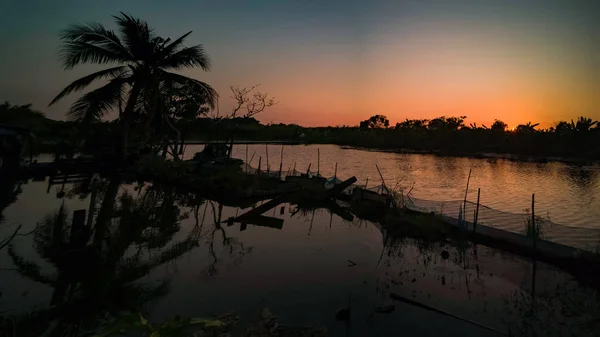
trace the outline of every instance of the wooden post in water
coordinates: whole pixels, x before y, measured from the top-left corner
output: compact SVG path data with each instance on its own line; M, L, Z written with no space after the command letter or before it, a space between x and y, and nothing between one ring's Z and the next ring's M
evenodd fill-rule
M533 246L534 250L536 249L537 245L537 237L539 233L538 233L535 222L535 208L534 210L535 202L535 195L533 192L532 196L531 215L531 224L533 235Z
M258 173L256 174L260 174L261 166L261 162L262 158L260 155L259 158L258 167L256 172Z
M268 144L265 144L266 152L266 171L268 175L269 172L269 165L268 148Z
M478 220L478 215L480 203L480 188L478 188L477 202L476 206L475 215L473 226L473 230L474 234L476 232L476 228Z
M309 163L306 174L308 175L310 171L311 163Z
M337 178L337 162L335 163L334 176L334 183Z
M316 149L318 150L317 165L317 178L320 174L320 148Z
M367 176L364 189L367 189L368 179L368 178Z
M470 168L469 173L466 187L465 194L463 204L463 219L461 220L465 221L466 219L466 204L468 191L470 179L472 171Z
M279 170L279 175L278 175L281 180L282 167L283 161L283 152L284 146L282 143L281 154Z

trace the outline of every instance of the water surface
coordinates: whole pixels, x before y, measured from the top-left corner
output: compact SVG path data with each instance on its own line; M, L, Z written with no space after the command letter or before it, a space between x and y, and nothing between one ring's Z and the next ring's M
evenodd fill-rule
M437 336L442 331L448 335L493 336L497 334L458 319L392 300L389 294L394 293L504 332L511 317L523 317L522 308L529 303L518 296L534 293L540 298L553 294L557 288L575 284L571 277L552 267L482 246L466 246L459 248L452 243L428 245L392 236L378 224L356 218L352 221L345 221L324 209L303 211L293 215L296 207L287 204L264 215L285 220L281 229L250 225L244 228L239 224L228 225L221 220L242 213L243 209L222 206L217 202L193 198L175 193L171 188L120 184L114 201L119 215L113 219L106 241L108 253L115 249L114 242L125 243L128 248L120 253L115 278L135 262L152 261L177 247L176 243L191 242L189 249L162 261L131 282L155 288L167 281L166 291L144 305L151 320L162 321L175 316L196 317L233 311L240 316L239 328L255 321L261 309L267 307L278 316L280 324L326 326L332 336L383 336L414 335ZM23 232L29 231L65 204L70 221L72 210L83 209L90 210L90 192L82 192L81 186L65 185L65 198L56 198L62 186L53 186L48 190L47 182L28 181L14 202L3 211L4 222L0 227L0 239L9 235L18 223L23 225ZM57 290L57 285L37 282L21 270L4 249L0 254L1 278L0 312L16 314L47 307ZM54 264L40 255L48 241L40 240L40 235L18 236L13 245L14 253L26 260L39 265L41 274L56 280L58 270ZM123 193L128 193L133 201L133 217L125 217ZM345 308L351 308L350 322L336 322L336 312ZM375 313L378 307L394 304L396 309L390 314ZM94 203L99 210L103 192L99 192ZM148 240L159 232L160 243ZM99 185L106 189L110 182L102 179ZM575 286L577 292L588 291Z

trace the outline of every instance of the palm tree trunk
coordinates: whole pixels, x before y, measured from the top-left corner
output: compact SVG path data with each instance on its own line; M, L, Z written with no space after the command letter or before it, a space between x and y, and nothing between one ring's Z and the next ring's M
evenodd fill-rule
M134 84L129 96L126 107L123 113L120 123L120 137L117 150L118 158L120 165L124 163L127 156L127 150L129 133L133 119L135 110L135 106L142 88L142 86L137 80Z

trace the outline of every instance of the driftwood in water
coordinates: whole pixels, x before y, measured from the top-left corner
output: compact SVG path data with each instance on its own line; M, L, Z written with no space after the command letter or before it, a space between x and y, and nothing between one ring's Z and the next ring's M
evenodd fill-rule
M353 176L348 179L340 183L335 185L330 189L325 192L324 197L325 198L331 198L338 195L339 194L345 189L349 187L357 181L356 177Z
M236 222L240 222L244 224L248 224L254 219L261 219L259 216L285 202L295 199L296 195L292 193L285 193L239 216L232 221ZM309 200L322 201L335 197L345 189L357 181L356 177L351 177L323 193L311 195Z
M243 223L248 221L246 219L258 216L286 201L290 197L286 194L282 194L284 195L279 196L241 215L237 217L234 221L239 222L244 219Z
M255 216L243 218L244 224L247 225L253 225L262 227L266 227L278 229L282 229L283 227L284 220L279 218L260 215L255 215Z

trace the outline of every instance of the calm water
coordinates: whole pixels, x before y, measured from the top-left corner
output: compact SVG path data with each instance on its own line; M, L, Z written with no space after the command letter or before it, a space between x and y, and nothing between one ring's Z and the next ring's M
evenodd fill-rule
M153 266L129 281L154 288L166 281L169 287L145 305L151 320L162 321L176 315L194 317L231 312L240 315L239 328L255 322L261 309L267 307L278 316L280 324L326 326L331 336L392 336L407 335L438 336L442 330L446 335L477 336L497 336L497 334L462 321L407 304L392 301L389 294L394 293L496 329L506 331L505 321L528 322L522 319L530 304L528 299L534 283L538 300L550 297L557 302L556 290L573 287L582 300L593 297L586 289L578 288L570 277L551 267L481 246L458 249L451 245L424 246L406 239L391 236L377 224L362 220L346 221L324 210L300 212L292 216L295 206L287 205L264 214L284 220L282 229L249 225L244 229L239 225L218 225L221 221L244 211L174 193L172 189L147 186L140 188L125 184L119 185L115 199L117 215L112 221L108 234L101 236L106 256L118 256L109 293L126 294L118 287L126 287L117 281L139 266ZM55 281L60 273L55 264L42 256L51 244L43 219L57 211L63 202L68 212L68 225L72 211L95 205L97 211L106 197L101 190L92 204L90 192L77 191L78 186L66 185L64 198L56 198L61 186L52 186L47 192L48 182L29 182L21 187L21 194L1 212L5 219L0 226L0 240L8 236L21 223L23 234L40 225L36 234L17 237L14 242L14 255L39 266L38 271L48 282L35 282L30 266L17 265L6 248L0 251L0 313L17 314L47 307L59 286ZM365 173L380 158L388 158L384 174L392 176L392 162L401 163L396 155L367 153L374 161L350 164L350 159L356 152L321 146L322 156L331 151L348 160L338 166L340 175L345 176L355 167L362 167ZM539 307L540 323L551 331L568 322ZM336 311L351 307L349 325L335 320ZM374 313L379 306L395 304L395 311L389 314ZM91 285L78 289L104 289L97 277L92 277ZM309 151L310 147L289 147L289 151ZM102 180L97 184L106 190L110 182ZM84 264L78 271L97 270ZM181 242L193 244L181 251ZM448 259L441 258L443 250L449 253ZM66 254L70 260L79 254ZM126 192L132 199L122 198Z
M298 171L305 171L311 163L311 171L317 171L318 151L320 155L319 171L326 177L333 176L337 162L337 175L342 179L355 175L361 184L368 182L369 186L382 184L375 165L378 165L388 186L398 185L409 191L412 186L412 197L440 201L463 200L469 171L472 168L468 197L468 201L477 202L477 189L481 188L481 204L502 211L520 213L531 208L531 195L535 193L535 210L538 215L549 216L552 222L567 226L591 228L600 228L600 165L586 166L578 166L561 163L528 163L505 160L495 160L467 158L441 157L432 155L404 154L348 149L333 145L285 145L283 149L283 171L295 166ZM261 156L262 168L266 168L266 149L264 145L248 145L248 160L254 155L251 165L256 168ZM269 167L278 172L281 159L281 145L268 145ZM233 156L242 159L246 159L246 145L234 146ZM186 149L186 156L190 158L204 146L190 144Z

